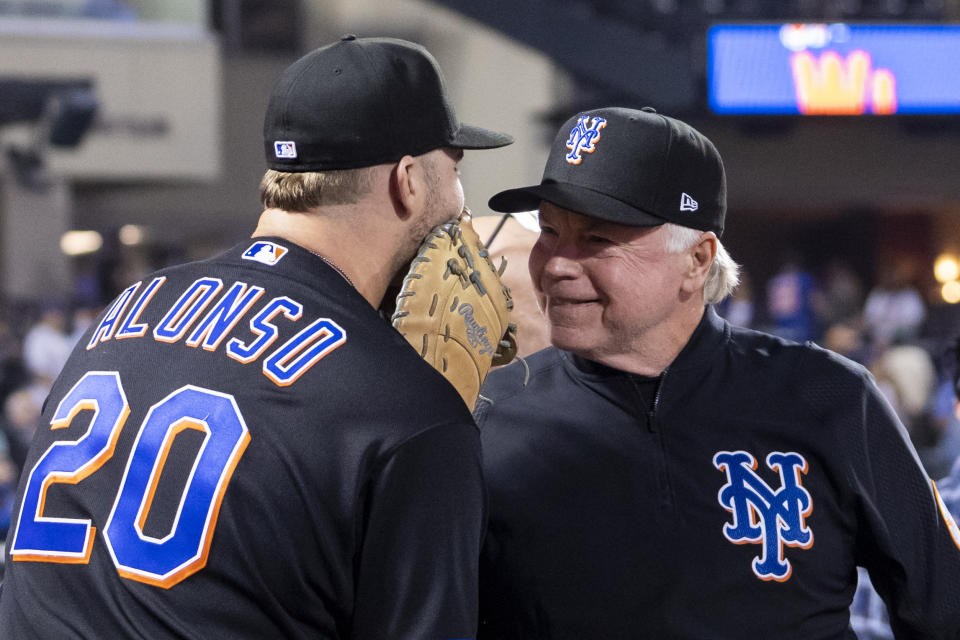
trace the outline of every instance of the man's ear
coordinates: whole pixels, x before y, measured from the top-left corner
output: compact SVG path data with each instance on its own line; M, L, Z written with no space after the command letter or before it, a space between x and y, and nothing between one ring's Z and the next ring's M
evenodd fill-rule
M683 282L683 289L691 293L701 289L704 285L717 252L717 236L711 232L706 232L686 251L689 258L688 269Z
M417 211L423 200L426 185L424 179L423 169L419 162L411 156L405 155L398 162L391 172L391 194L394 201L394 208L399 218L405 219Z

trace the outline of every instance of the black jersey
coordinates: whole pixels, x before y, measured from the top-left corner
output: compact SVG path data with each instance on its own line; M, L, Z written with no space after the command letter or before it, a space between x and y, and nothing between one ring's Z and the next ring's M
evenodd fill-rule
M475 414L480 425L489 502L488 530L481 558L481 638L538 639L741 638L812 639L855 638L849 627L849 608L856 584L856 565L864 565L891 608L891 623L899 638L960 638L960 533L919 464L905 432L862 367L812 345L800 345L727 325L710 309L690 341L657 383L550 348L489 375Z
M25 467L6 551L6 574L0 598L0 638L126 638L468 638L476 635L476 573L485 512L478 431L458 393L397 334L345 279L312 253L283 240L260 238L211 259L163 270L126 289L89 329L53 387Z

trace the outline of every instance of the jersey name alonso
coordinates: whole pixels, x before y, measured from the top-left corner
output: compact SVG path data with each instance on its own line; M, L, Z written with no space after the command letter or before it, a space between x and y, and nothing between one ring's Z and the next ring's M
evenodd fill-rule
M326 317L304 320L303 304L285 295L271 296L264 287L236 281L226 286L223 279L209 276L197 278L177 292L173 304L159 311L159 319L154 326L139 320L150 307L155 295L167 281L167 276L158 276L143 287L143 282L138 282L125 289L109 308L96 327L86 346L89 351L108 341L147 337L165 344L180 344L222 354L244 364L259 362L264 375L280 387L292 384L320 360L347 341L347 332L335 320ZM300 331L279 345L275 345L280 332L277 325L280 321L295 325ZM233 337L220 348L226 338L243 321L248 331L247 337Z

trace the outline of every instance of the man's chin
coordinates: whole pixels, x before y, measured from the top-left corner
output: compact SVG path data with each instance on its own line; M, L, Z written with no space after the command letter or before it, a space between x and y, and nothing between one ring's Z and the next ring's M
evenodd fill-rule
M585 338L585 334L583 330L572 327L563 327L551 326L550 336L551 344L555 347L562 350L579 353L589 349L590 341Z

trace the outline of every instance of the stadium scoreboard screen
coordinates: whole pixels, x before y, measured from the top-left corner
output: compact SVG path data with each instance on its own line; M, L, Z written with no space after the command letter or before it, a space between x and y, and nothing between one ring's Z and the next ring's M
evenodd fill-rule
M794 24L741 24L713 25L708 32L707 76L709 105L712 112L723 115L935 115L960 114L960 25Z

